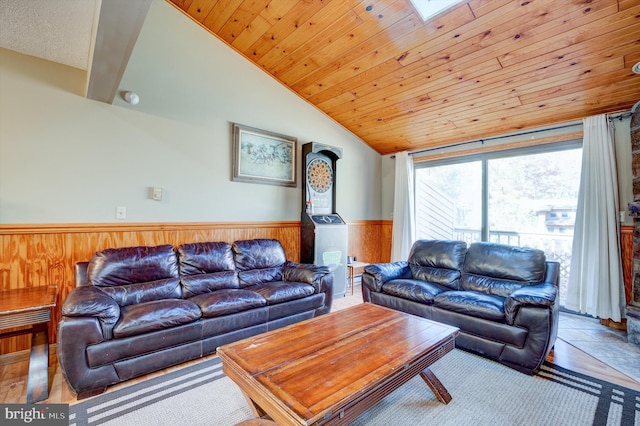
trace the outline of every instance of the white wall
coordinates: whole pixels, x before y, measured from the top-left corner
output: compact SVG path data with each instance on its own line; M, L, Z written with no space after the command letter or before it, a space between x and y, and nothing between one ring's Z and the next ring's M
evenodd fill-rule
M115 222L115 206L126 206L128 222L300 220L301 179L298 171L298 188L231 182L232 122L296 137L299 144L314 141L343 148L343 157L337 164L337 210L347 221L381 219L381 157L359 139L284 87L162 0L154 0L122 81L121 90L135 90L142 98L135 108L117 99L112 106L81 97L86 75L81 71L0 49L0 223L46 223ZM153 186L163 187L165 197L160 202L151 200L148 191Z
M382 194L382 214L383 220L392 220L393 218L395 183L395 159L391 159L391 155L387 155L382 158L382 186L381 190Z

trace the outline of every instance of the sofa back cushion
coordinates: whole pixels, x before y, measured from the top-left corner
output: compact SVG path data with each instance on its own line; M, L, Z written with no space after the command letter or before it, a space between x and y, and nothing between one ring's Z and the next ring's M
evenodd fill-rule
M459 280L467 249L466 243L461 241L425 240L418 240L413 245L410 253L408 262L414 279L420 280L442 285L457 290L459 289Z
M96 253L91 259L87 267L87 281L109 295L121 306L148 301L181 297L181 290L179 281L177 256L171 244L151 247L145 246L121 248L110 248Z
M546 268L546 259L543 251L537 249L511 246L485 242L473 243L469 246L465 260L460 284L462 290L470 290L505 297L509 296L512 292L524 286L536 284L543 282L545 278Z
M233 248L235 264L238 275L240 287L243 288L253 285L282 280L282 268L287 259L283 248L278 240L270 239L254 239L252 240L243 240L234 242L232 248Z
M182 244L177 249L179 264L179 273L181 278L183 298L186 298L223 289L238 289L239 285L231 245L225 242L200 242L202 243Z

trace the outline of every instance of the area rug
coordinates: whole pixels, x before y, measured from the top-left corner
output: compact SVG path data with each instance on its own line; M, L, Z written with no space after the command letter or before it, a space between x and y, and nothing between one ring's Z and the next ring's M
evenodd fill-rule
M419 376L411 380L354 421L352 425L419 425L423 424L454 425L470 424L477 425L640 425L640 392L622 387L546 363L537 376L528 376L484 358L456 349L433 365L432 369L454 398L448 405L441 404ZM253 417L239 388L225 376L219 358L211 358L200 363L74 404L70 406L70 425L107 425L112 426L147 425L213 425L217 426L234 425Z

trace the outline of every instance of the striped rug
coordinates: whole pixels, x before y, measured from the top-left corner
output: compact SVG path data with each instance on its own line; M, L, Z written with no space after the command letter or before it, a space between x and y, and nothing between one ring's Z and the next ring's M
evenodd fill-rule
M528 376L481 357L459 350L455 350L432 366L433 371L449 391L453 398L448 405L440 404L419 376L414 378L357 419L353 425L460 425L464 424L483 425L640 425L640 393L635 391L546 363L537 376ZM212 425L216 426L233 425L253 417L239 388L223 374L219 358L211 358L200 363L74 404L70 408L70 425L103 425L118 426L141 425Z

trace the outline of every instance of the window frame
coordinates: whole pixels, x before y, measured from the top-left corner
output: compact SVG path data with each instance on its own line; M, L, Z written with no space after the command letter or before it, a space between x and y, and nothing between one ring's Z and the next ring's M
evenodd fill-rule
M480 161L482 170L481 221L480 237L482 241L489 241L489 212L488 163L490 160L521 156L563 151L581 148L583 147L583 143L582 139L569 139L565 141L520 147L503 150L488 151L466 155L454 156L435 160L422 159L418 162L414 162L414 200L416 195L416 170L420 169L472 162Z

